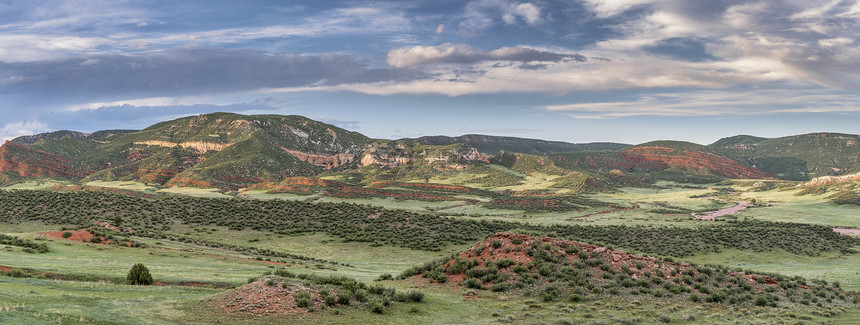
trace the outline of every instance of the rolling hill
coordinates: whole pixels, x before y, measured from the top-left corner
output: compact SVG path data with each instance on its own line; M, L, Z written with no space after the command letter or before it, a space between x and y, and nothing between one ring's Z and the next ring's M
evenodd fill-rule
M713 183L725 178L808 180L814 177L843 175L860 172L860 137L848 134L818 133L771 139L744 135L725 138L707 146L681 141L654 141L633 146L615 143L578 144L554 141L481 135L466 135L458 137L432 136L400 140L372 139L362 134L300 116L258 115L248 116L230 113L212 113L161 122L141 130L104 130L90 134L65 130L16 138L0 148L0 176L4 185L30 179L49 178L76 181L136 181L156 186L188 186L234 190L264 183L277 183L289 177L332 177L346 183L368 185L378 181L425 182L440 175L451 178L466 173L492 178L492 182L475 179L476 184L519 184L527 175L548 175L551 188L601 189L608 186L647 185L659 180L699 183Z
M474 147L480 152L486 154L493 154L500 151L504 151L522 153L536 155L548 155L556 153L592 150L617 150L630 146L627 144L613 143L609 142L585 143L571 143L559 141L551 141L534 139L473 134L469 134L456 137L440 136L427 136L411 139L402 139L429 145L449 145L459 143L468 145Z
M757 168L782 179L804 181L823 176L837 176L860 172L860 136L848 134L830 133L811 133L807 134L768 139L751 137L743 139L735 137L722 139L710 145L713 150L720 154L735 160Z

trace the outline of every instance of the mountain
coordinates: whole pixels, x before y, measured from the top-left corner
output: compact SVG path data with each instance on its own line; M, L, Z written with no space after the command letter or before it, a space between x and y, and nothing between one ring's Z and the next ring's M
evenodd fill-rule
M80 132L65 130L61 130L52 132L26 136L21 136L16 138L10 141L17 143L29 145L34 144L40 141L47 141L60 139L65 138L84 140L89 136L89 134Z
M564 188L576 192L617 186L644 185L659 180L706 184L729 178L808 180L813 177L842 175L860 172L860 136L846 134L818 133L771 139L742 135L722 139L708 146L680 141L655 141L632 146L615 143L577 144L553 141L480 135L422 137L411 140L380 140L300 116L262 115L242 115L230 113L212 113L160 122L142 130L105 130L89 134L65 130L16 138L0 147L0 182L7 184L29 179L50 178L75 181L137 181L156 186L186 186L228 189L240 189L264 183L277 183L289 177L330 177L346 183L369 185L375 182L428 182L436 176L462 184L470 180L488 187L518 184L528 176L540 177L552 188ZM481 152L494 152L490 158Z
M559 167L570 169L582 169L592 171L599 174L632 172L636 173L649 172L670 172L674 174L691 173L701 175L711 175L729 178L743 178L764 179L774 177L767 173L750 166L745 165L721 155L711 148L694 143L678 141L654 141L614 151L589 151L557 154L550 157ZM659 179L679 180L676 175L665 174ZM704 178L702 182L714 181L714 178ZM662 175L657 173L651 177Z
M456 137L440 136L427 136L411 139L402 139L429 145L447 145L459 143L465 144L475 148L480 152L486 154L493 154L500 151L513 152L544 156L556 153L589 150L618 150L630 145L624 144L607 142L587 143L572 143L534 139L473 134L469 134Z
M247 116L229 113L213 113L161 122L139 131L109 130L88 134L70 131L60 131L19 138L4 145L4 164L0 170L6 182L45 177L87 181L100 180L134 180L154 185L212 187L236 189L263 182L278 182L288 177L318 175L324 172L335 173L339 171L361 169L389 180L393 175L423 177L439 171L464 169L475 163L487 163L487 158L471 147L461 144L442 146L425 145L407 141L373 140L361 134L299 116L261 115Z
M812 133L806 134L769 139L757 138L753 141L740 141L730 138L722 139L708 146L720 154L754 167L783 179L791 180L804 181L823 176L838 176L860 172L860 136L850 134L828 133Z

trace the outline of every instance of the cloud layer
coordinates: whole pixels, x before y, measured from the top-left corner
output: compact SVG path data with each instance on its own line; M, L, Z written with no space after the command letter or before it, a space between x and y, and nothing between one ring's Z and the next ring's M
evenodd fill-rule
M521 47L503 47L492 51L486 52L464 44L453 44L447 43L437 46L418 46L393 50L388 53L386 61L389 65L399 68L426 65L451 63L458 64L472 64L487 61L514 61L526 63L531 62L555 62L568 61L585 62L587 58L577 53L569 54L545 51Z

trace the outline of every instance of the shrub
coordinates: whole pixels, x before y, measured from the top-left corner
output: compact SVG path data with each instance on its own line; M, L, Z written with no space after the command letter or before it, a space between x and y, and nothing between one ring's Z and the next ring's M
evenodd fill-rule
M375 313L382 314L384 311L384 303L381 298L377 297L370 301L369 306L370 310Z
M327 306L333 306L337 304L337 299L336 297L331 295L327 295L326 297L325 295L324 301Z
M393 280L393 276L391 274L387 273L379 276L376 280L378 281Z
M341 304L342 305L349 305L350 303L351 295L347 292L339 292L337 296L337 303Z
M508 290L510 286L506 283L496 283L498 284L493 284L490 288L491 291L496 292L503 292Z
M150 285L154 282L152 277L148 269L141 263L137 263L131 268L128 274L126 279L128 284L135 285Z
M307 291L300 291L295 294L294 297L297 307L304 308L310 307L311 305L311 296L309 292Z
M408 296L411 301L418 303L422 302L424 298L424 293L420 291L416 290L413 290L409 292Z
M464 283L467 288L478 289L483 289L483 288L479 280L472 278L469 279L464 282L466 283Z
M496 249L500 248L502 244L500 240L497 239L493 239L491 242L492 247L495 249Z
M66 239L72 236L73 234L74 233L70 232L67 231L62 233L62 238Z
M579 302L583 300L583 298L580 294L572 293L568 298L569 301L572 302Z
M513 238L512 240L512 244L518 245L522 244L523 240L522 238L516 237L518 238Z

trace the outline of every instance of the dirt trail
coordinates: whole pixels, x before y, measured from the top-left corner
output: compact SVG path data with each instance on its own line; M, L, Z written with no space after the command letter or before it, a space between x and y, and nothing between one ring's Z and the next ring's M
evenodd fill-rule
M860 236L860 228L844 229L846 228L833 228L833 232L834 231L840 234L847 235Z
M736 202L737 204L735 206L714 211L708 212L701 214L696 213L690 214L694 217L701 220L713 220L717 217L725 216L734 214L745 209L749 206L749 202Z

